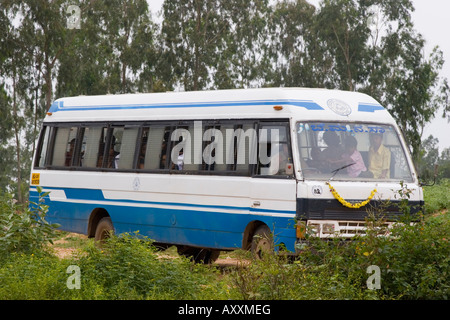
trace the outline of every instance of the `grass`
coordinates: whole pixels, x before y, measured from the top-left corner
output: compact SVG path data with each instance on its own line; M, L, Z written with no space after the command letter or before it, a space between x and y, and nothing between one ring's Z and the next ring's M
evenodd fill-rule
M444 179L436 185L432 186L428 186L424 187L425 212L432 214L435 214L449 209L450 205L450 179Z

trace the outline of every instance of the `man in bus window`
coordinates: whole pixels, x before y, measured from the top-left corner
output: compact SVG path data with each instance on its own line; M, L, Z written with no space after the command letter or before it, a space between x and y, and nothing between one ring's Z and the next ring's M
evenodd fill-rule
M370 136L371 144L369 151L369 171L373 173L374 178L378 179L382 179L389 178L389 172L391 155L389 149L385 147L382 143L383 139L383 133L375 133Z
M313 167L318 168L322 173L329 172L337 168L333 163L333 162L341 160L342 155L344 151L343 147L341 145L339 136L333 131L325 131L323 135L323 139L327 146L325 149L320 152L316 147L312 151L314 154L314 162Z
M142 139L141 146L138 161L138 168L140 169L144 169L145 162L145 158L147 147L147 143L148 139L149 138L145 137Z
M72 164L72 159L74 151L75 143L75 138L73 138L69 143L69 149L70 150L66 151L65 162L65 166L71 166Z
M116 151L115 150L116 139L113 135L112 137L112 141L109 152L108 163L108 168L112 168L116 169L118 168L118 164L120 157L120 153Z

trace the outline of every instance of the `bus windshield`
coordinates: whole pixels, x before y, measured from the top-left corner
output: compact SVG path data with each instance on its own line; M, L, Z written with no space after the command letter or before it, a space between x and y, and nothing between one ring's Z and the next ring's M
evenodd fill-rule
M404 149L393 126L381 124L332 122L299 122L296 126L302 170L304 179L323 180L332 179L337 180L392 181L390 180L412 182L412 176Z

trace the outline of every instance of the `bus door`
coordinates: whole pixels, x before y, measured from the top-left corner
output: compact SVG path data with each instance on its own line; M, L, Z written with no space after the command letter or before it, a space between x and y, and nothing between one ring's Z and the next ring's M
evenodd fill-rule
M282 243L289 247L288 242L294 244L295 240L294 227L295 223L294 219L296 210L296 181L294 175L291 146L289 135L289 125L288 121L281 121L279 122L261 122L258 129L257 162L253 177L251 182L250 201L250 212L254 217L255 220L259 220L268 226L274 235L275 245Z

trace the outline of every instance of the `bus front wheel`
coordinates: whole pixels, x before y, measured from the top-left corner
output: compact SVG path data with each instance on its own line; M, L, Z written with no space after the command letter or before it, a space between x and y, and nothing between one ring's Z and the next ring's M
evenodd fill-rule
M273 237L271 231L267 225L260 225L256 230L253 236L251 247L251 252L256 258L261 259L264 254L269 254L273 253L274 248L273 243Z
M108 238L113 234L114 230L114 228L110 217L103 217L98 223L96 228L95 237L95 241L97 241L101 242Z

